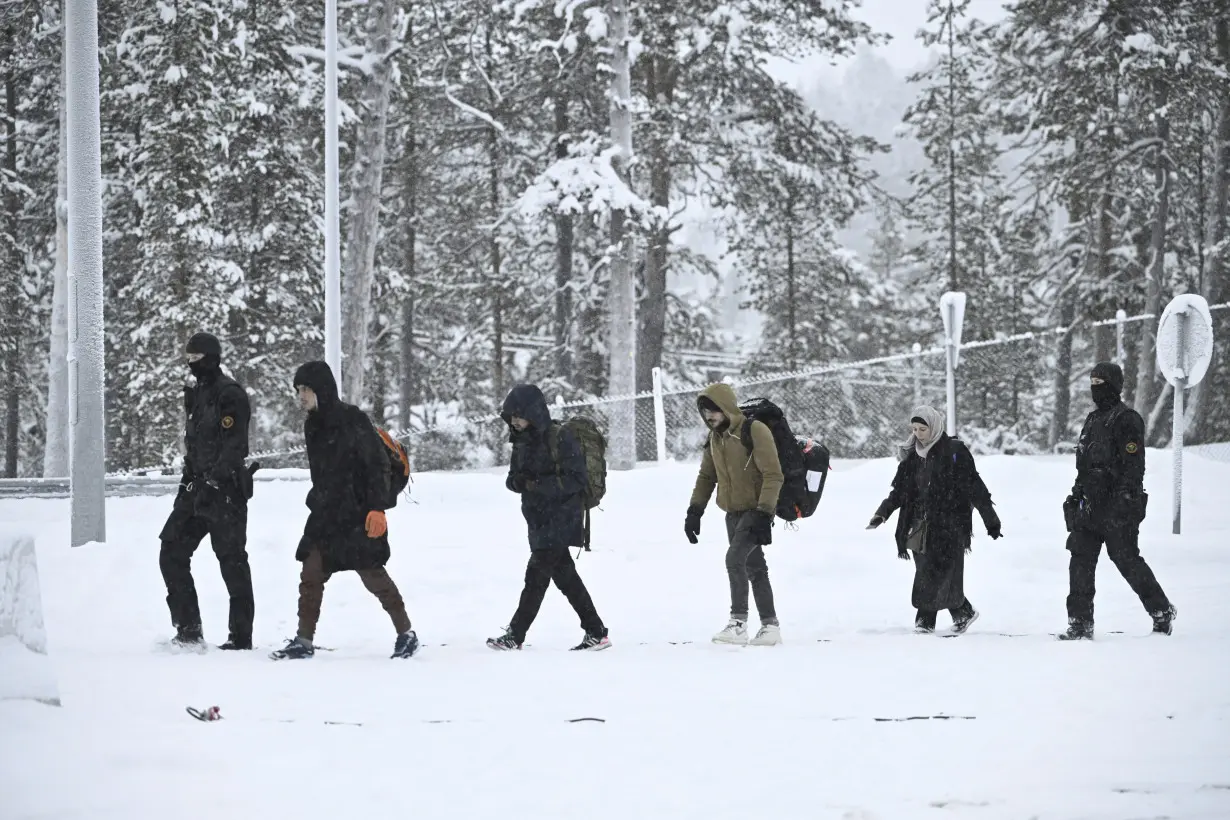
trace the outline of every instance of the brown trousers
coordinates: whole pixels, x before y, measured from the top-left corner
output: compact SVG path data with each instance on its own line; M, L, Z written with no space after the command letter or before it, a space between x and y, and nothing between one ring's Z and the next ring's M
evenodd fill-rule
M303 562L299 590L298 617L299 621L298 636L309 641L313 639L320 616L325 584L331 576L323 568L322 556L319 550L313 548ZM356 571L365 588L375 596L389 615L398 634L411 630L411 622L407 614L403 599L396 585L384 567Z

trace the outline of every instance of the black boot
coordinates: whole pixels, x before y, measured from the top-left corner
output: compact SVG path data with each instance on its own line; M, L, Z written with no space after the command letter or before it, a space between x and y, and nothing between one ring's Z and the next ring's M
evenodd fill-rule
M934 633L936 625L937 613L932 611L928 611L918 610L916 615L915 624L915 633L928 634Z
M1170 606L1166 610L1152 613L1151 614L1153 621L1153 633L1159 634L1172 635L1173 621L1177 615L1176 607Z
M969 627L979 616L978 612L967 599L958 609L951 612L953 619L952 633L958 635L965 633Z
M219 648L223 650L252 650L253 646L251 638L238 638L231 636L226 643L221 644Z
M1069 618L1068 627L1067 631L1058 635L1058 639L1066 641L1077 640L1092 640L1094 636L1094 626L1093 622L1075 618Z
M178 628L176 636L170 640L173 647L185 649L200 650L204 649L204 645L203 632L200 626Z

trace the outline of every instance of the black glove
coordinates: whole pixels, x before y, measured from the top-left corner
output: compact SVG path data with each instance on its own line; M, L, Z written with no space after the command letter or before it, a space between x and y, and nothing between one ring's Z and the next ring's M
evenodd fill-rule
M898 559L910 562L911 558L908 550L899 550L897 555Z
M756 510L749 514L752 516L752 523L749 529L749 533L752 538L754 543L762 546L772 544L772 528L774 515L771 513L766 513L760 510Z
M701 518L705 509L694 505L688 508L685 521L685 533L690 543L697 544L701 526Z
M506 487L512 492L520 494L526 492L529 483L525 475L521 473L515 473L510 475L506 481Z
M885 518L877 513L871 519L866 529L872 530L876 529L885 522Z

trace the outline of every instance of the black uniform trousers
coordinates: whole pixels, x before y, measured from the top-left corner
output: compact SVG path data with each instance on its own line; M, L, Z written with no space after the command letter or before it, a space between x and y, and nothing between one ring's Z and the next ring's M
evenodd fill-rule
M517 609L509 625L509 631L520 642L524 642L528 630L537 616L549 587L552 581L565 596L578 616L582 627L587 634L605 636L605 628L588 591L579 575L568 547L550 547L533 550L526 569L524 584Z
M229 505L216 516L207 519L194 513L189 499L187 504L177 504L163 530L159 563L167 590L167 602L174 626L181 632L200 633L202 623L196 590L191 572L191 559L203 538L208 535L220 566L221 574L229 595L229 636L231 640L251 641L254 617L254 599L250 569L246 547L247 505Z
M1105 544L1108 556L1150 614L1166 611L1170 604L1153 572L1141 555L1138 542L1139 534L1138 525L1078 529L1069 534L1067 548L1070 552L1070 592L1067 598L1068 618L1083 622L1093 623L1096 569L1102 545Z

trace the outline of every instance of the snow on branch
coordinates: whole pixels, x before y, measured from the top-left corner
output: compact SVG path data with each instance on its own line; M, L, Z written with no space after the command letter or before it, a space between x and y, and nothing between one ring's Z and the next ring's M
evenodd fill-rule
M625 209L634 220L647 214L651 209L650 205L638 196L619 176L611 162L619 150L612 146L597 152L594 143L575 145L573 155L556 161L536 178L517 199L516 207L526 217L537 217L545 212L580 213L587 211L596 214Z
M357 70L365 75L371 75L374 58L367 55L364 46L351 46L337 49L337 60L339 68L347 68ZM284 49L292 56L300 59L317 61L323 64L326 60L324 49L305 46L288 46Z

